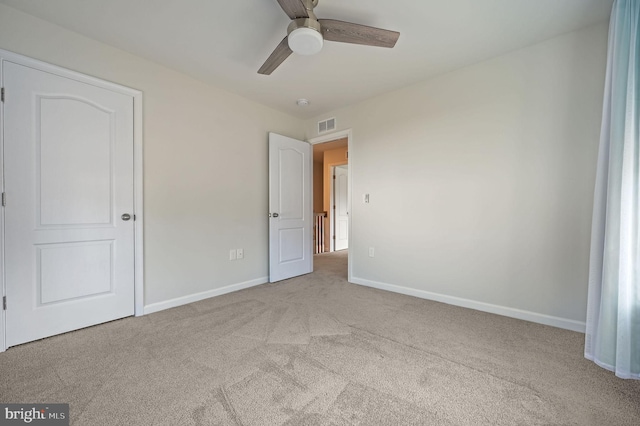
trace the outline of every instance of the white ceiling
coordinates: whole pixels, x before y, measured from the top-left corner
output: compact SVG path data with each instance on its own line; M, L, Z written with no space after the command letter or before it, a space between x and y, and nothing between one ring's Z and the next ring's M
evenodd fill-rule
M318 17L337 19L398 31L402 34L395 48L391 49L327 42L319 54L308 57L292 55L270 76L258 75L257 70L285 35L289 19L274 0L0 0L0 2L87 36L182 72L245 97L301 118L309 118L428 78L435 75L474 63L607 19L614 0L320 0L315 12ZM295 102L299 98L309 98L310 105L301 109Z

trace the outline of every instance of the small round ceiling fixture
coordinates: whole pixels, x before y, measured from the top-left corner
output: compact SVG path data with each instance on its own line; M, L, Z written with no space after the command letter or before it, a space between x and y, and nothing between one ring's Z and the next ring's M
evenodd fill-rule
M309 101L307 99L301 98L296 101L296 104L301 107L304 107L309 105Z

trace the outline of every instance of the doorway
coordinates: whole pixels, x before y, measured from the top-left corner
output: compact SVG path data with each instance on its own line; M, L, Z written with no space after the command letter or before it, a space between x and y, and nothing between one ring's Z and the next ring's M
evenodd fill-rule
M350 160L351 131L350 129L313 138L309 140L313 147L314 166L313 175L313 183L314 213L316 217L316 228L315 237L317 254L332 252L337 250L345 250L352 245L350 228L352 220L350 213L351 209L351 181L352 169L349 164ZM338 207L334 202L334 171L339 167L345 167L341 170L346 171L342 179L343 192L347 196L341 207L340 215L335 214ZM336 247L337 236L336 231L341 232L341 240ZM348 261L348 280L351 276L351 265ZM342 228L335 223L337 218L342 221ZM324 224L322 232L317 232L317 227Z
M348 204L348 164L337 166L332 167L331 208L331 227L330 232L332 236L331 242L333 246L333 251L345 250L348 249L348 219L349 215Z

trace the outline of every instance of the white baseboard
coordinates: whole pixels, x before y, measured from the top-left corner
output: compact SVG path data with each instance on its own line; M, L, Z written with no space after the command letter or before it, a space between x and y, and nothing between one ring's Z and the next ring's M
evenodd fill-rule
M151 304L144 306L144 315L172 308L214 297L237 291L255 286L269 282L268 281L268 277L262 277L256 279L219 288L199 293L189 295L161 302Z
M446 295L390 284L373 281L356 277L352 277L350 282L365 286L407 295L448 304L504 316L528 321L574 331L584 333L586 329L586 323L582 322L548 315L492 304Z

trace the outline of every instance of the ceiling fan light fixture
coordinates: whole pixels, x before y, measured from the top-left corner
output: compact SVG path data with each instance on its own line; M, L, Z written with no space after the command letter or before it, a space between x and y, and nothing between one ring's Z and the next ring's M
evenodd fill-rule
M318 53L323 48L323 37L317 30L307 27L301 27L295 29L288 34L288 44L290 49L297 54L306 56Z
M322 48L325 37L328 41L390 48L394 47L399 36L399 32L382 29L359 24L331 19L318 19L314 12L319 0L277 0L280 6L291 20L287 28L287 35L280 42L257 72L263 75L269 75L294 52L300 55L312 55L318 53Z

